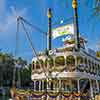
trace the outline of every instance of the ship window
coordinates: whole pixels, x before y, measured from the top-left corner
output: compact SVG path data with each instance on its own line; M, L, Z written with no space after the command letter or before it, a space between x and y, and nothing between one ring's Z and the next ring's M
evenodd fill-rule
M36 69L40 69L40 66L38 60L36 63Z
M94 74L95 68L94 64L95 65L96 64L92 63L92 71Z
M36 82L33 81L32 85L33 83L33 90L35 90L35 87L34 83Z
M85 58L84 61L87 66L87 58Z
M92 61L88 60L88 64L90 72L92 72L92 69L91 62Z
M96 80L91 80L93 91L95 94L97 91L97 87Z
M49 58L45 60L45 66L48 67L46 66L50 67L54 66L53 59L51 58Z
M47 88L47 83L48 82L44 81L44 90L48 89Z
M43 88L42 89L43 85L41 80L40 83L40 90L44 89Z
M59 56L55 58L55 66L61 66L59 65L64 66L65 64L65 60L63 56Z
M89 59L88 62L89 66L91 66L91 61Z
M85 68L86 72L90 72L89 71L88 61L87 58L84 58Z
M71 65L71 66L75 65L75 60L74 56L70 55L66 57L66 61L67 65Z
M32 64L32 68L34 71L35 67L35 64L33 60Z
M77 56L77 61L78 65L82 64L83 62L83 57L79 56Z
M99 71L98 69L99 72L99 76L100 74L100 64L99 67Z
M78 91L77 84L77 80L69 79L65 80L63 80L61 81L62 85L62 90L70 93L74 91L77 92Z
M77 81L78 80L72 80L72 91L78 92Z
M39 81L36 81L36 89L38 92L39 88Z
M97 73L97 64L95 62L95 73Z
M53 82L51 82L51 87L50 87L52 91L53 89Z
M99 94L100 92L100 80L98 81L99 85Z
M53 80L54 90L57 91L59 90L59 80L55 80L57 79Z
M99 65L98 63L97 70L98 75L99 73Z
M82 79L79 81L80 87L80 92L84 94L84 93L88 93L89 89L90 91L90 83L88 79ZM90 94L88 94L88 95L89 95Z
M37 61L36 62L36 69L41 69L39 68L43 67L43 61L41 60Z

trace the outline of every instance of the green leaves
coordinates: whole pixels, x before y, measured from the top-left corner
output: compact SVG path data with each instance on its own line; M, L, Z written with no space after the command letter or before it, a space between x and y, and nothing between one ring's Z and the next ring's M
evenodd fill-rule
M15 69L17 69L15 73L15 78L17 79L15 79L17 83L18 77L18 75L17 74L19 70L20 74L20 79L22 80L23 84L21 85L25 85L25 84L30 82L31 80L31 65L30 64L28 65L26 60L24 60L20 57L16 59L10 54L5 53L1 53L0 51L0 72L1 70L0 75L0 86L12 86L13 76L15 65L15 61L16 63L21 65L21 67L18 71L18 68ZM27 65L27 69L26 67Z

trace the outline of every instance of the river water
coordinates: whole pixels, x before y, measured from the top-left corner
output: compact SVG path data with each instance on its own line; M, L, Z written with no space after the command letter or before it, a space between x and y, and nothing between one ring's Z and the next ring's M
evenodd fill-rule
M11 98L8 96L0 96L0 100L9 100Z

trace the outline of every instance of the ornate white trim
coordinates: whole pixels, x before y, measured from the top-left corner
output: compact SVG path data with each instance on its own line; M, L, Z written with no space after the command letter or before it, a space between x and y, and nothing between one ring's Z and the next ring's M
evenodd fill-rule
M100 76L94 75L88 74L90 73L80 72L52 72L51 75L51 77L49 76L51 78L59 78L57 79L62 78L74 78L78 79L85 78L91 79L100 80ZM37 74L34 74L31 76L32 80L45 79L47 78L44 73L39 74L35 73Z

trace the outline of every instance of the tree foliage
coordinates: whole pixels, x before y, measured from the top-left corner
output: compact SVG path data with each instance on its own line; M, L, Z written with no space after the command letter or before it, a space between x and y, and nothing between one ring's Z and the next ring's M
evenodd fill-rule
M31 81L31 65L30 64L28 65L26 60L24 60L20 57L16 59L10 54L0 52L0 72L1 70L0 75L0 86L12 86L13 78L14 69L16 66L15 67L15 62L16 62L22 66L20 68L16 68L16 70L17 71L19 71L20 75L21 82L22 84L20 85L26 86L24 85L29 85ZM16 83L18 79L17 72L16 72L15 77L16 79Z
M100 51L97 51L96 54L97 57L100 58Z

